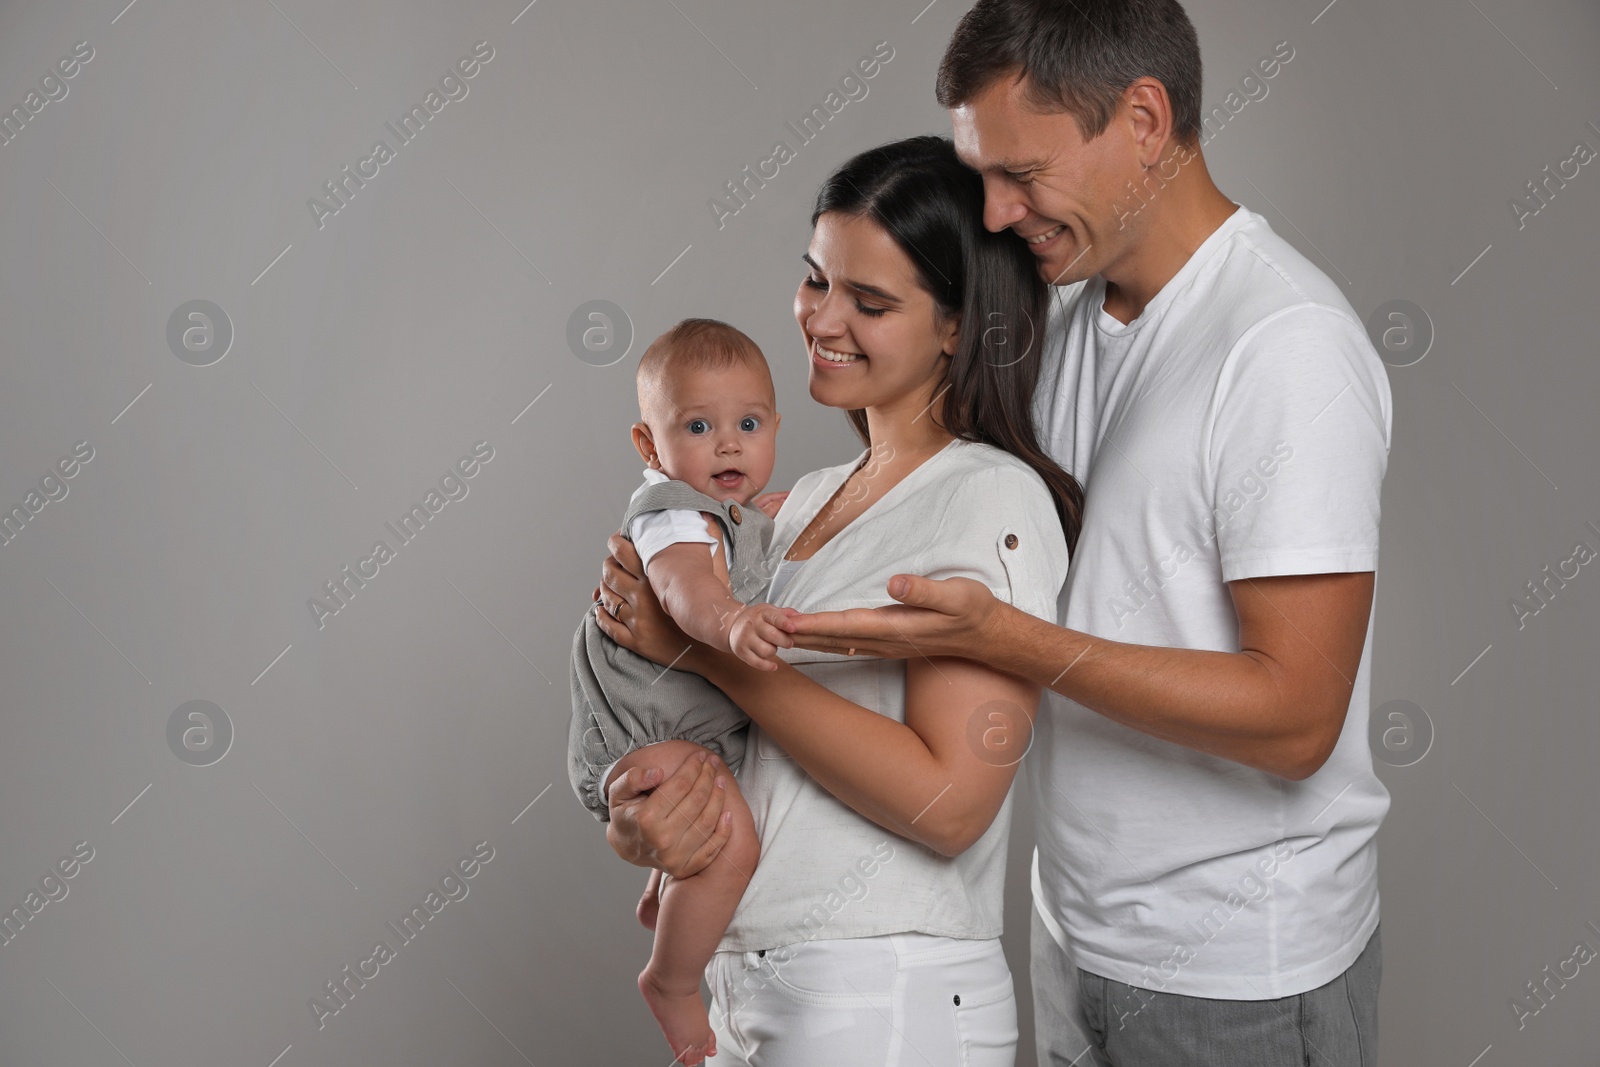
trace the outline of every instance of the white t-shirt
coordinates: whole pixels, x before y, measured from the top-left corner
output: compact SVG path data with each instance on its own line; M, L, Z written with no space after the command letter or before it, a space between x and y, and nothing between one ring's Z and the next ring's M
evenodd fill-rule
M654 554L671 544L687 542L710 543L710 552L714 556L718 547L718 540L710 533L703 512L687 509L665 509L639 514L631 523L629 533L642 564L646 568ZM636 498L647 486L670 480L665 473L646 467L643 471L645 481L632 495Z
M1330 278L1242 206L1198 248L1137 318L1125 326L1104 311L1103 276L1055 290L1036 405L1043 447L1086 486L1085 520L1060 605L1062 625L1123 643L1238 652L1238 620L1225 582L1259 576L1377 570L1381 483L1390 442L1391 398L1385 370L1347 299ZM1291 781L1132 730L1047 690L1034 743L1038 835L1036 904L1079 967L1120 982L1184 995L1247 1000L1278 998L1312 989L1343 973L1361 951L1379 920L1375 835L1390 798L1374 772L1368 742L1372 632L1371 618L1341 737L1329 761L1306 781Z

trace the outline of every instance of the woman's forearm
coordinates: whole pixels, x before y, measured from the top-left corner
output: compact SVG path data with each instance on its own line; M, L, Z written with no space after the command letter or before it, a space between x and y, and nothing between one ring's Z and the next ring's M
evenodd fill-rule
M731 655L705 651L694 667L735 702L830 794L866 818L892 832L925 845L944 855L957 855L968 842L971 827L980 821L986 828L994 812L979 812L952 784L955 776L942 764L918 734L903 723L868 710L844 698L782 661L775 672L754 669Z

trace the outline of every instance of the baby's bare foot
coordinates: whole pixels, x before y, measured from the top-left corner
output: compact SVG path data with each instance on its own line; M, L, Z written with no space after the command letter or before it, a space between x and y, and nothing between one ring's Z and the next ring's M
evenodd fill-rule
M672 992L662 987L648 969L640 974L638 982L640 990L675 1054L675 1062L690 1067L704 1062L705 1058L716 1054L715 1036L697 985L693 992Z

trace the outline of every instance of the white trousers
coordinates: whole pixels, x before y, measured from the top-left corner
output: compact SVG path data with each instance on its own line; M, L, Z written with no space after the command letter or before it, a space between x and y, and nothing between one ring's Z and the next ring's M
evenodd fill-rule
M706 1061L707 1067L1014 1067L1018 1033L1012 978L998 939L958 939L913 932L860 938L818 939L763 952L717 951L705 972L713 997L711 1013L719 1053Z

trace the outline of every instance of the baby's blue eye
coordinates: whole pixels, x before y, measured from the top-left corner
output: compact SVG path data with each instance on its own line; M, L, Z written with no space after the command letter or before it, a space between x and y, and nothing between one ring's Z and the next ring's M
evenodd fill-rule
M709 424L707 420L701 418L697 418L690 421L688 425L689 433L697 435L709 431ZM696 427L705 427L702 429L696 429Z
M760 426L760 420L752 416L747 416L741 420L740 427L747 432L753 432Z

